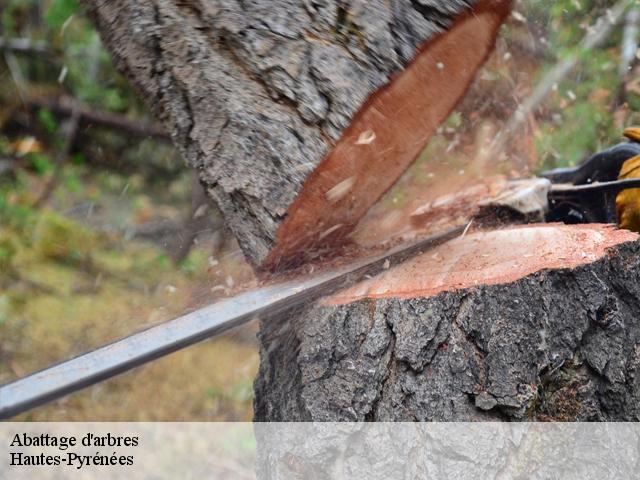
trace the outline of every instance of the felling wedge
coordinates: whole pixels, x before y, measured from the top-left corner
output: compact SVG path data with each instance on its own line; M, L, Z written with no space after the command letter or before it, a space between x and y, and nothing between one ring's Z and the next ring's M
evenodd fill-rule
M290 0L243 2L102 1L85 0L105 43L114 56L118 67L133 81L170 133L188 163L199 170L201 180L223 213L247 258L259 270L283 269L340 246L367 211L415 159L434 132L465 93L477 71L492 50L499 27L510 12L509 0L460 0L345 2L335 0L319 3Z

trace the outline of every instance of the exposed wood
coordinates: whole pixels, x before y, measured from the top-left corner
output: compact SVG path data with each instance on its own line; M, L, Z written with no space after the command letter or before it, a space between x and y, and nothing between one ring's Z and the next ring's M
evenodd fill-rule
M294 257L297 253L320 244L340 243L344 236L350 233L369 208L400 176L422 151L428 139L451 112L470 84L474 75L493 47L496 32L506 12L481 3L471 14L462 17L443 35L426 44L402 74L385 87L371 96L329 154L308 178L278 231L276 244L266 261L271 268Z
M509 12L510 0L449 1L379 0L372 2L303 2L290 0L242 2L232 1L173 2L166 0L116 1L84 0L119 69L129 77L169 132L188 163L198 170L210 196L216 201L249 260L257 267L274 269L293 262L302 251L308 256L345 241L345 237L369 208L411 163L440 122L449 114L472 80L476 71L493 47L498 27Z
M615 230L611 227L598 225L570 226L559 224L536 224L517 227L511 227L467 235L435 248L427 254L411 260L375 278L327 299L324 305L341 305L365 299L391 298L421 298L456 289L470 288L479 285L493 285L512 282L543 269L555 269L572 268L592 262L604 256L607 249L625 241L634 241L638 235L624 230Z
M511 10L509 0L398 0L309 2L288 0L265 1L84 0L120 70L132 80L220 208L248 258L257 269L276 269L342 244L377 199L397 180L463 95L494 44L499 26ZM321 302L261 322L261 370L255 384L256 420L640 420L640 246L637 235L601 225L573 226L544 225L472 233ZM433 218L434 204L404 219L410 230ZM611 27L601 22L582 45L591 47L608 35ZM532 110L548 87L544 83L524 107ZM560 64L551 78L561 78L576 63ZM621 17L628 2L621 2L610 11L613 19ZM456 210L456 216L474 215L475 207Z
M471 233L371 280L300 311L261 321L261 369L255 384L255 420L322 421L347 420L640 420L640 243L636 234L599 225L577 226L540 225Z

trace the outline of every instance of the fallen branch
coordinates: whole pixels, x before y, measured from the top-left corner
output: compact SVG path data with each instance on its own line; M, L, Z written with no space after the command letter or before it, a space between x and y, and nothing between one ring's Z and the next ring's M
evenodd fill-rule
M61 150L59 151L55 161L53 174L51 178L44 188L41 194L34 204L34 208L38 208L47 203L59 183L62 172L63 165L70 153L76 138L79 124L79 111L76 106L72 112L67 131L64 140L64 144Z
M30 109L40 109L45 108L58 115L71 116L76 107L79 115L79 120L81 124L96 124L102 127L110 128L123 131L130 135L141 137L149 137L168 141L169 137L166 132L161 126L147 121L131 119L123 115L109 112L93 110L88 106L69 96L62 96L58 97L36 98L25 98L25 105Z
M0 36L0 51L8 51L16 53L31 54L46 54L51 53L51 50L47 43L42 41L38 41L28 38L12 38L8 39Z

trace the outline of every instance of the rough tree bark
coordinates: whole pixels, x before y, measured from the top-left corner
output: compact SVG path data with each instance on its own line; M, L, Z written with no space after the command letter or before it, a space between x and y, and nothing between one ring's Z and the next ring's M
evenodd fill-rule
M298 0L196 0L188 2L165 0L84 0L118 66L144 96L223 213L249 260L259 269L269 269L342 242L375 201L396 181L457 103L492 48L498 28L510 10L510 0ZM479 419L592 420L640 420L640 244L634 234L596 225L568 227L555 225L508 228L496 231L471 233L321 302L261 323L261 370L255 384L256 420L472 420Z
M255 383L255 418L259 421L348 421L515 420L640 420L640 245L635 234L597 225L583 226L523 226L467 235L318 304L275 318L261 320L261 368Z
M140 91L171 135L187 162L197 170L209 194L218 204L248 259L258 268L272 269L293 262L303 251L308 257L327 246L340 244L367 210L395 181L421 151L431 134L453 109L492 48L498 28L509 11L510 0L319 0L196 0L188 2L165 0L84 0L116 64Z

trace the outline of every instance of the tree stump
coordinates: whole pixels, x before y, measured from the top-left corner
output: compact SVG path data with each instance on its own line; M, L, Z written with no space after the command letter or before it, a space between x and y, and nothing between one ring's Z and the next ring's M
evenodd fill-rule
M601 225L566 226L552 225L522 226L467 234L388 271L383 274L304 309L261 321L261 367L255 383L255 418L259 421L347 421L550 420L575 421L593 420L640 421L640 245L635 234Z
M218 206L248 259L258 271L275 270L308 261L345 244L372 205L396 182L465 93L478 70L493 48L498 29L510 11L511 0L383 0L367 1L221 0L178 2L167 0L83 0L119 68L139 90ZM640 260L637 236L602 225L580 226L539 225L473 232L322 302L263 322L261 329L261 369L256 384L256 420L463 420L472 419L637 420L639 416ZM456 216L474 215L475 202L465 201L461 211L455 204Z

